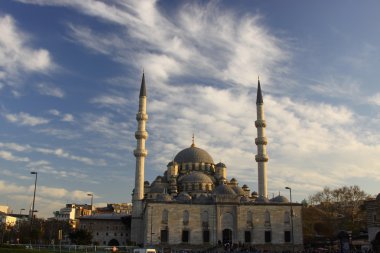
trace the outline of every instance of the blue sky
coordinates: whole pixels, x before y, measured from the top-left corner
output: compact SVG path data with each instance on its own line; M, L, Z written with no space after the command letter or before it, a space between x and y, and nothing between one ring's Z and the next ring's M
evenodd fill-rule
M138 105L138 93L143 68L146 75L148 94L148 129L146 179L151 181L165 170L167 163L181 150L189 146L194 132L197 146L207 150L215 160L224 162L228 168L228 178L236 177L240 184L248 184L252 190L257 190L257 165L254 160L256 130L254 126L257 76L261 79L267 120L268 154L268 192L286 195L285 186L291 186L297 202L326 186L358 185L372 195L379 193L380 171L380 133L380 88L378 83L380 64L379 1L331 1L160 1L26 0L0 1L0 204L8 205L16 212L23 208L28 209L32 199L34 178L29 172L38 171L36 208L40 216L47 217L67 203L90 203L87 193L93 192L95 205L114 202L131 202L135 161L132 152L136 144L134 133L137 127L135 116Z

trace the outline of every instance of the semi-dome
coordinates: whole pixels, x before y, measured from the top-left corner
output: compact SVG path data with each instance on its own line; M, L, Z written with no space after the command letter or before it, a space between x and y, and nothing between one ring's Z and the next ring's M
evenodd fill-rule
M179 164L184 163L201 163L214 164L212 157L204 150L193 145L190 145L192 146L181 151L175 156L174 161Z
M240 196L244 196L246 194L245 192L241 187L237 186L231 186L232 190L238 195Z
M204 173L197 171L193 171L193 172L187 175L183 176L180 180L181 183L208 183L212 184L213 182L211 178L207 175Z
M269 199L263 196L259 196L256 200L257 203L269 203L270 202Z
M229 186L225 184L222 184L218 186L214 189L213 194L220 195L234 195L232 196L236 195L236 194L233 189Z
M271 199L271 202L280 203L287 203L289 202L287 198L283 196L279 195Z

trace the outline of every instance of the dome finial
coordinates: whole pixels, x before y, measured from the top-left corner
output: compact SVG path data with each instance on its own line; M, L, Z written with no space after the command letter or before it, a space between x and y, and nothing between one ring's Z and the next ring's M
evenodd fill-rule
M194 134L193 132L192 138L192 142L191 147L195 147L195 139Z

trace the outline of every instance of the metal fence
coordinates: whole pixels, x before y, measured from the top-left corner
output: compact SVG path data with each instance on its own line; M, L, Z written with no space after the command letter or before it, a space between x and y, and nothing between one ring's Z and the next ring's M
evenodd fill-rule
M13 245L11 244L6 246L11 247L29 249L31 252L36 251L40 251L57 252L61 253L76 252L88 252L107 253L111 252L126 253L133 253L133 249L137 248L134 246L107 246L85 245L42 245L20 244L15 244Z

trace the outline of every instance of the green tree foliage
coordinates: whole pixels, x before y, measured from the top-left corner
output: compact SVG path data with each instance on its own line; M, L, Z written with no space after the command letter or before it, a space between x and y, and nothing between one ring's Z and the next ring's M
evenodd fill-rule
M91 244L92 240L92 236L91 232L88 231L83 229L79 229L69 234L69 237L72 243L79 245L87 245Z

